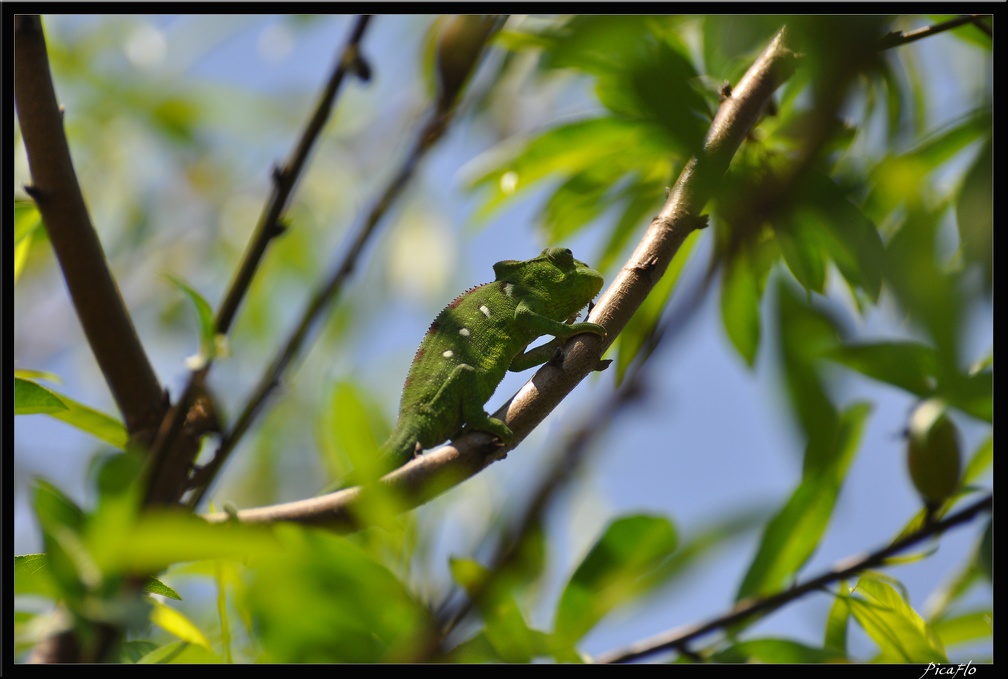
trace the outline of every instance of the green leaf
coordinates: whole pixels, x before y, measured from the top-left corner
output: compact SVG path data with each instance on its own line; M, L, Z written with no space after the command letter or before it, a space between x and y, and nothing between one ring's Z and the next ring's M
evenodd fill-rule
M774 233L787 266L797 280L805 289L822 294L824 292L826 277L826 250L821 246L818 230L809 226L799 210Z
M321 418L319 435L320 447L326 454L325 461L333 478L339 478L347 475L347 460L357 470L367 476L379 471L380 461L375 453L389 431L389 426L382 416L381 410L365 391L355 383L341 379L333 385L325 411L325 416Z
M189 643L198 645L209 650L210 646L209 642L197 626L192 623L184 614L159 601L152 599L153 607L150 614L150 621L181 640Z
M14 254L13 281L15 285L23 270L37 229L42 225L41 216L34 202L16 201L14 209Z
M137 660L137 664L184 664L188 665L217 664L221 662L220 658L206 647L184 641L176 641L157 648L147 653Z
M37 554L15 555L14 590L16 594L36 594L56 599L59 595L59 588L53 579L46 554Z
M877 662L898 663L948 663L948 658L941 641L930 626L924 621L895 588L879 575L867 573L862 575L850 596L845 599L856 621L879 647L880 653Z
M150 594L157 594L172 599L179 600L183 599L181 597L174 589L154 577L148 579L148 580L144 587L144 591Z
M218 346L215 317L211 306L203 296L177 276L170 274L165 275L192 303L198 322L200 349L199 354L190 361L190 368L195 370L201 367L214 358L218 353Z
M490 571L474 560L457 558L452 558L449 563L453 579L471 595L479 595L478 604L484 618L483 638L493 649L493 656L501 662L527 663L548 653L548 639L544 634L529 627L514 597L499 576L492 578Z
M933 349L922 343L911 341L891 341L883 342L840 345L824 354L829 358L874 379L900 388L922 397L932 393L936 385L938 360Z
M253 615L255 627L264 652L262 660L268 662L394 662L412 659L430 642L429 632L433 623L430 612L419 602L415 601L401 580L352 541L325 533L283 525L274 531L281 544L272 556L259 559L246 600Z
M648 578L673 551L678 543L675 528L666 518L646 515L633 515L613 521L576 569L558 601L554 633L557 648L572 646L612 609L628 602L647 590L650 583Z
M610 167L597 168L589 167L572 175L555 190L543 208L540 217L547 242L564 242L597 218L613 204L611 175Z
M993 582L993 554L992 519L988 518L983 534L978 544L975 559L976 569L980 573L991 583Z
M614 181L623 173L615 171L622 167L626 173L633 169L625 157L628 149L643 148L646 140L640 126L611 118L594 118L555 127L528 142L521 148L498 151L486 161L492 169L485 169L469 182L471 186L487 189L486 197L475 218L483 220L506 201L554 173L569 175L579 172L588 167L612 167Z
M125 449L128 439L128 435L124 426L119 420L29 380L15 376L15 415L40 414L47 414L120 449Z
M88 535L94 544L92 548L104 568L130 574L158 572L173 564L181 562L225 557L260 558L274 554L278 548L278 542L269 530L261 526L249 524L211 524L195 516L170 512L148 512L137 518L135 522L114 534Z
M970 457L963 469L961 480L961 484L964 485L978 481L985 472L992 467L993 461L993 441L992 436L989 436L980 443Z
M751 254L746 250L726 263L723 270L721 294L720 300L723 325L733 345L750 368L754 365L759 345L761 332L760 323L760 305L764 281L754 267Z
M990 609L974 611L935 621L932 626L935 633L941 640L945 647L981 641L990 640L993 634L993 613Z
M711 656L710 661L717 663L763 663L774 664L797 663L831 663L844 662L847 658L833 650L814 647L787 639L765 638L750 640L733 644Z
M837 425L837 414L820 373L820 359L838 343L839 335L836 321L827 314L793 292L782 278L778 287L778 336L780 345L779 354L792 408L807 440L805 467L818 464L814 455L830 449L830 440Z
M981 266L989 285L993 275L993 207L994 201L993 188L993 158L992 141L988 139L964 179L956 204L956 216L963 256L967 261Z
M119 651L119 663L132 664L139 662L141 658L150 653L158 648L157 644L150 641L142 640L132 640L121 643Z
M827 527L846 473L859 445L864 425L871 410L870 404L860 403L852 406L841 414L838 426L831 439L828 450L814 456L824 460L824 466L814 469L807 469L801 483L778 514L767 524L756 555L745 576L737 596L737 600L772 594L781 591L813 554Z
M33 485L33 506L42 530L52 581L61 596L66 599L71 608L76 607L87 590L97 588L102 580L102 573L86 550L81 534L85 521L85 514L73 501L57 488L43 479L36 479Z
M824 648L833 650L841 656L846 656L848 652L847 647L847 639L848 621L850 617L850 612L843 597L836 597L827 617L824 638ZM846 591L846 581L841 581L839 585L840 591Z
M60 397L56 396L53 392L33 382L15 377L15 388L14 415L49 414L69 409Z

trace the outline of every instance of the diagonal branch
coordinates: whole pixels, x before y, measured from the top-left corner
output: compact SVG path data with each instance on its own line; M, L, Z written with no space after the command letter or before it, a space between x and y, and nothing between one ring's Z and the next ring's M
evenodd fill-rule
M41 21L38 16L19 16L14 18L14 82L15 104L34 185L24 188L37 204L75 309L91 349L121 413L133 442L145 447L150 444L157 426L167 408L160 383L147 357L107 263L103 250L91 221L77 180L63 126L63 114L56 100Z
M757 614L766 614L812 591L819 590L832 583L845 579L869 569L884 565L887 559L933 536L939 535L948 529L968 521L983 512L992 512L993 496L989 495L938 521L925 525L918 530L872 553L844 560L825 573L777 594L768 597L740 602L734 609L703 623L698 623L647 639L622 650L597 657L599 663L620 663L640 659L663 651L676 650L684 651L689 641L715 630L725 628Z
M285 165L275 167L273 174L273 190L266 204L217 315L215 329L219 335L227 334L269 244L283 232L282 216L309 156L333 109L337 94L346 74L351 71L367 81L370 75L369 68L361 56L359 46L371 17L363 14L357 20L335 67L298 141ZM190 469L199 450L198 446L180 446L176 444L200 396L206 394L206 378L213 361L213 356L207 356L205 364L191 373L189 381L173 411L169 422L163 427L154 447L154 458L148 473L149 481L148 502L156 504L177 501L185 491Z
M774 91L792 72L796 55L786 47L786 31L782 28L722 105L710 127L702 154L688 161L659 215L653 221L631 257L591 313L590 320L603 325L608 330L606 339L590 335L575 336L566 346L562 365L545 364L513 398L495 413L516 434L510 447L502 450L491 435L476 431L460 436L456 441L426 454L384 477L381 482L399 492L404 510L426 502L491 464L524 439L582 379L598 367L600 356L632 317L664 272L686 237L705 223L698 215L713 193L716 181L727 169L731 159L756 122ZM295 521L349 531L361 527L353 507L375 490L366 487L345 489L333 494L285 504L238 511L237 520L252 522ZM213 522L229 521L229 514L217 513L204 517Z

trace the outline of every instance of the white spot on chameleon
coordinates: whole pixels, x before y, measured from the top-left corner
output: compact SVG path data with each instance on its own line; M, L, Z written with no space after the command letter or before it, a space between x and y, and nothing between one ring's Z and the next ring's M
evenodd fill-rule
M490 318L491 314L490 310L484 305L481 305L479 308L482 313L483 313L485 317Z
M442 353L444 358L450 358L453 356L453 352L451 350L447 350Z
M470 334L470 332L468 328L463 327L459 330L459 334L464 337L468 337Z
M513 292L513 285L510 283L506 283L503 289L505 296L510 297L512 296Z

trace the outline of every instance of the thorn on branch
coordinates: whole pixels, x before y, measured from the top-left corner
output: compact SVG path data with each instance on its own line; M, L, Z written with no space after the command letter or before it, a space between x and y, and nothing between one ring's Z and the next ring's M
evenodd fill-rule
M274 183L279 186L285 183L289 175L289 171L288 167L274 164L271 172Z
M287 219L280 217L274 223L270 238L275 238L280 236L289 231L290 225Z
M23 184L23 189L28 196L33 199L36 204L40 203L43 197L43 193L40 189L35 186L31 184Z
M372 70L369 63L361 54L357 45L352 45L347 50L344 55L343 65L347 72L355 75L360 78L363 82L369 82L372 76Z

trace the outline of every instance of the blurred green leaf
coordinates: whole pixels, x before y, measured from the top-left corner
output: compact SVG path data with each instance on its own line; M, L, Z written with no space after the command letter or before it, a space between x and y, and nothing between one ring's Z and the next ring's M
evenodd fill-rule
M470 186L485 189L486 196L475 218L484 219L507 200L531 187L541 180L555 173L570 176L587 168L609 168L612 183L616 181L623 173L640 169L626 158L627 150L646 148L646 131L639 126L612 118L594 118L554 127L519 147L495 153L495 157L485 161L491 164L490 169L485 169L470 180Z
M993 556L992 519L988 518L982 537L978 544L976 556L976 566L979 572L983 574L987 581L993 583Z
M84 405L66 396L26 379L15 377L15 415L40 414L47 414L98 438L120 449L124 449L128 440L128 435L122 422L113 417Z
M558 648L572 646L600 620L614 608L629 602L644 592L649 585L647 577L672 553L678 543L675 528L666 518L646 515L634 515L617 519L611 523L574 572L559 599L556 612L554 636Z
M974 611L935 621L933 625L933 631L941 640L945 647L971 643L984 640L989 640L993 634L993 613L991 609Z
M820 372L820 359L837 345L840 333L835 320L828 314L802 299L782 280L778 288L777 300L779 353L790 403L807 441L805 463L806 469L819 463L814 456L831 448L831 438L836 430L838 417Z
M548 640L546 635L529 627L512 593L504 586L499 577L494 577L490 571L477 562L469 559L452 558L449 563L453 579L471 595L479 595L478 603L483 616L485 626L481 637L493 648L493 659L502 662L530 663L534 658L548 654Z
M157 644L150 641L142 640L127 640L120 645L119 654L119 662L129 664L137 663L142 657L150 653L158 648Z
M188 665L211 664L217 664L222 661L217 655L204 646L183 641L177 641L157 648L147 653L137 660L137 664L184 664Z
M391 429L376 402L356 383L346 380L338 380L333 384L323 416L319 422L319 435L320 447L325 453L324 459L333 477L338 479L348 474L347 461L351 464L353 469L369 477L379 471L380 461L375 453Z
M430 642L427 636L431 621L429 611L413 598L399 579L349 540L320 532L285 526L275 531L283 546L273 551L272 558L262 557L255 571L246 602L252 611L264 654L262 660L269 662L394 662L409 660Z
M826 250L821 246L818 230L810 225L806 219L798 212L782 224L783 228L778 229L775 233L776 239L789 270L804 288L822 294L824 290L826 278Z
M41 554L15 555L15 586L14 590L16 594L36 594L52 598L57 598L59 594L58 587L53 581L47 555ZM172 588L155 578L149 578L143 590L152 594L157 594L181 601L180 595Z
M988 139L963 181L956 204L956 222L959 227L959 236L966 261L981 265L989 284L994 274L994 144Z
M936 240L938 225L938 215L920 210L912 210L897 232L888 241L886 251L886 278L902 307L913 321L926 330L933 340L938 362L939 383L958 373L958 334L962 316L967 308L962 299L958 272L938 262L936 252Z
M829 462L824 467L806 470L801 483L778 514L767 524L756 555L746 573L736 599L740 601L749 597L769 595L781 591L813 554L826 530L846 474L857 450L865 422L871 411L870 404L858 403L841 413L837 428L830 440L830 450L816 456Z
M948 663L948 658L941 641L930 626L913 609L896 589L878 575L867 573L861 576L851 595L845 599L854 618L880 649L880 655L876 661L886 663Z
M16 201L14 208L14 255L13 280L15 285L24 268L35 233L42 224L41 217L34 202L22 201Z
M722 275L721 300L722 322L731 342L750 368L754 365L761 335L760 318L760 306L765 279L766 271L758 271L754 259L755 255L748 251L742 251L725 264Z
M198 645L209 650L211 645L203 634L187 617L177 610L153 599L153 606L150 616L151 622L183 641Z
M864 291L873 302L877 301L881 290L884 254L884 245L876 227L857 206L853 204L830 178L815 172L809 172L797 190L802 193L803 211L818 229L818 246L822 254L827 254L850 285Z
M745 641L733 644L711 656L709 660L716 663L765 663L774 664L797 663L831 663L844 662L847 658L830 649L813 647L799 642L786 639L764 638Z
M850 617L850 610L842 597L836 597L831 607L826 621L823 645L827 649L832 649L844 658L848 654L847 643L848 621ZM847 591L846 581L841 581L838 585L839 590L843 592Z
M931 394L936 386L937 360L933 349L919 342L909 341L885 341L879 342L840 345L826 352L826 357L836 361L869 377L900 388L922 397Z

